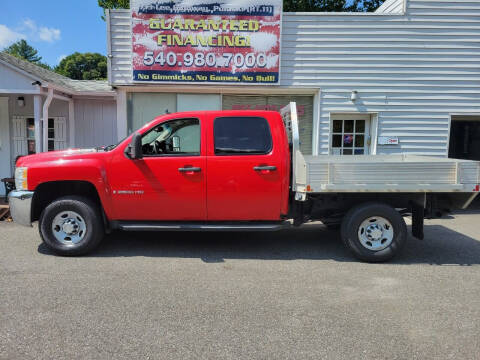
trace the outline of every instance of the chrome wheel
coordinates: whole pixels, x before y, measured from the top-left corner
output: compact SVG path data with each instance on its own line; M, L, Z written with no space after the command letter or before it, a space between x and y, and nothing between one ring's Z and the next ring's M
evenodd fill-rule
M361 223L358 230L358 237L362 246L369 250L374 251L379 251L384 249L390 246L393 240L394 236L394 231L392 226L390 222L386 219L382 217L376 216L368 218Z
M82 216L77 213L73 211L62 211L53 219L52 226L52 230L53 234L57 240L61 243L65 245L71 245L79 243L84 237L86 233L86 225L84 220Z

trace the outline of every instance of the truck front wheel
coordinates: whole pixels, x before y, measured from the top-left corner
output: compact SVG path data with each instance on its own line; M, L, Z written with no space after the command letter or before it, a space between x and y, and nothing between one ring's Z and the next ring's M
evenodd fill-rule
M102 217L98 208L93 202L86 198L73 196L59 198L47 206L42 213L39 220L39 229L40 235L45 245L57 254L65 256L72 256L85 254L91 251L98 246L104 236L104 229Z
M403 247L406 241L407 233L406 225L402 216L393 208L385 204L375 203L367 203L358 206L350 210L346 215L343 220L341 228L341 236L344 243L347 247L355 256L361 260L369 262L381 262L389 260L395 256Z

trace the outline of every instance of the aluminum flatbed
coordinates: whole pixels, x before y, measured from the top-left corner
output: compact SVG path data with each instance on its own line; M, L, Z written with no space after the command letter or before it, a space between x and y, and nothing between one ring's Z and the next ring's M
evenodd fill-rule
M299 145L298 124L295 102L281 110L290 141L293 159L292 186L296 200L306 200L306 194L313 193L342 193L355 192L388 193L392 192L409 193L464 193L460 197L463 207L467 206L479 192L480 176L480 162L467 160L410 155L355 155L349 156L327 155L305 155L301 153Z

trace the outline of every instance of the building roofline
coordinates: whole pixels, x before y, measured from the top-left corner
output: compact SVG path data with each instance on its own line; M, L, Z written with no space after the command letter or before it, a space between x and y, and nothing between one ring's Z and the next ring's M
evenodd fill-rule
M0 63L13 70L23 75L28 77L34 81L38 81L41 83L41 87L50 87L70 95L75 95L79 96L83 95L98 96L115 96L115 90L108 84L106 80L74 80L24 60L13 56L4 52L0 52ZM87 88L89 84L93 88L91 89Z
M33 80L38 81L42 80L41 78L37 77L30 73L2 59L0 59L0 63L21 74Z

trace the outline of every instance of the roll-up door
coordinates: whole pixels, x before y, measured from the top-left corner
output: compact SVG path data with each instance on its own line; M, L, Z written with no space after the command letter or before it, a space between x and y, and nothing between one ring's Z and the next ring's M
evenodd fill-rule
M128 98L128 133L131 133L137 130L147 123L159 116L168 113L173 113L177 111L177 95L173 93L131 93Z
M301 151L305 154L311 154L312 152L313 115L313 96L295 95L273 96L266 96L256 95L252 96L246 95L223 95L223 110L267 110L278 111L288 103L293 101L297 103L299 119L299 125L300 145Z
M177 94L177 112L192 111L197 111L220 110L221 108L221 98L220 94Z

